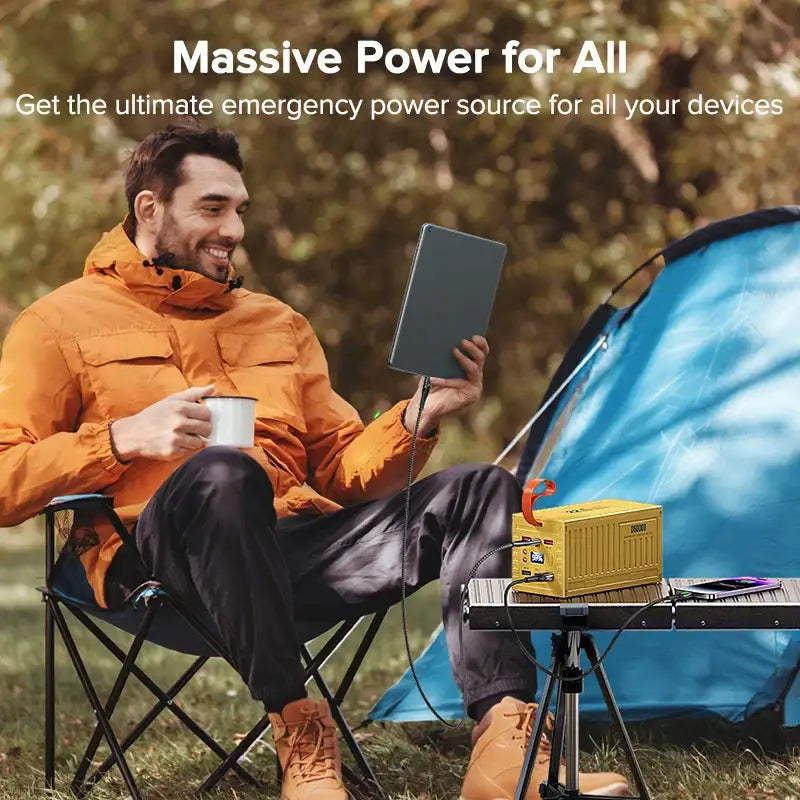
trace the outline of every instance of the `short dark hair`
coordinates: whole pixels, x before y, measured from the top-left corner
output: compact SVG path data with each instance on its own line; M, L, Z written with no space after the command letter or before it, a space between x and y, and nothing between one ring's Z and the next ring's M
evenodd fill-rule
M130 218L131 231L135 234L136 222L134 205L136 197L143 190L154 190L164 202L168 202L181 182L181 164L184 157L191 154L206 155L222 160L241 172L243 164L236 135L230 131L203 127L197 122L187 121L150 134L129 154L124 166L125 190Z

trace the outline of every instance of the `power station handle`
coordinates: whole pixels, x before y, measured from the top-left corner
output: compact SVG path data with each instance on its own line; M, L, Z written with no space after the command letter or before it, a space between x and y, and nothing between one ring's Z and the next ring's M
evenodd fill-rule
M541 527L541 523L535 519L533 512L533 507L537 499L542 496L548 496L553 495L556 491L556 484L552 480L541 478L535 478L528 481L523 490L522 499L522 511L524 519L530 524L536 526ZM536 491L538 485L544 483L545 487L542 491Z

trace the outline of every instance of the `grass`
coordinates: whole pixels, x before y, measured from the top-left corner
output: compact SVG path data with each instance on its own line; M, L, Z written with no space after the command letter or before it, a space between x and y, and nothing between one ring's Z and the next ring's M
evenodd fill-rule
M68 781L92 726L92 714L60 644L57 671L57 791L48 794L43 786L42 728L43 716L43 608L34 587L42 581L41 533L31 525L0 533L0 800L69 799ZM800 797L800 749L789 746L768 752L762 744L770 737L744 738L744 732L710 731L705 739L695 734L693 744L665 743L664 729L651 726L635 730L635 743L650 790L658 800L787 800ZM455 732L434 724L372 725L358 731L367 755L392 800L456 800L469 752L469 727ZM216 759L168 713L132 749L130 761L147 798L181 800L192 798L200 779L214 767ZM180 696L180 702L223 744L248 731L261 712L230 667L216 660L208 664ZM386 622L351 691L344 710L351 723L361 722L382 691L402 674L405 665L397 613ZM264 745L253 752L253 769L269 779L267 793L248 789L234 778L225 780L212 798L276 798L272 754ZM413 622L412 646L418 653L439 618L435 586L413 598L408 615ZM584 743L583 769L624 769L622 753L600 732ZM144 650L140 663L163 685L172 680L191 659L154 648ZM89 653L88 667L102 694L110 687L116 667L115 660L77 631L77 642ZM130 724L149 707L150 695L132 680L115 723ZM116 771L91 793L98 800L127 797ZM342 651L331 664L329 676L334 683L349 655Z

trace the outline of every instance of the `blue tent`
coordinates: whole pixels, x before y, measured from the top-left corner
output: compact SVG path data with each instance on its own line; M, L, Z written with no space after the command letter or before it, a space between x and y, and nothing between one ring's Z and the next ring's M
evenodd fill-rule
M521 483L534 475L556 481L557 495L538 501L541 507L612 497L662 504L664 511L664 573L667 578L735 575L800 576L800 546L797 516L800 505L800 206L769 209L714 223L664 248L665 267L647 291L631 306L616 309L608 302L595 311L564 358L546 396L554 401L531 428L517 475ZM623 634L606 662L610 681L626 721L706 712L736 723L765 708L781 708L785 725L800 725L800 633L768 631L636 631ZM440 633L416 664L420 679L440 712L454 718L464 713L460 696L450 674L444 640ZM378 703L370 716L383 720L430 719L408 672ZM605 710L595 681L587 681L581 711L603 717ZM549 658L549 633L532 636L540 661ZM585 358L586 362L559 395L556 390ZM611 636L597 635L601 651Z

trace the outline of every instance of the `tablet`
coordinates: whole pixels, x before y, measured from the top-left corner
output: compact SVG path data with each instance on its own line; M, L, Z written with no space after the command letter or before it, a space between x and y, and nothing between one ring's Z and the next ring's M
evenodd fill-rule
M464 378L464 373L451 350L459 345L461 340L486 333L507 247L503 243L426 223L421 230L390 353L389 366L395 369L428 377L445 378Z

